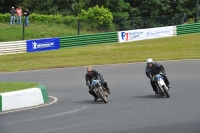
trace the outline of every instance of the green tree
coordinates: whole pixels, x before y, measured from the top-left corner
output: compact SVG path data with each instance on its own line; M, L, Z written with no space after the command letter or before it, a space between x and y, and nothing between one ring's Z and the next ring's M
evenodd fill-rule
M77 0L52 0L51 6L50 6L49 10L49 14L62 14L63 16L70 15L75 15L76 13L75 9L76 3Z
M131 26L131 22L130 17L128 12L130 7L130 4L129 3L125 3L124 0L114 1L116 0L110 0L109 8L111 8L113 12L114 20L113 22L116 26L116 30L123 30L132 29Z
M2 5L3 5L4 1L5 0L0 0L0 5ZM0 11L3 9L3 8L4 7L0 6Z
M78 16L78 15L81 11L82 10L87 10L92 7L95 7L97 4L99 7L103 6L104 8L108 8L110 12L112 12L114 18L113 21L117 28L117 30L124 30L133 28L131 26L133 17L153 17L157 16L170 15L177 16L178 14L182 14L186 13L188 14L188 18L195 18L196 16L196 0L0 0L0 12L3 13L9 13L10 8L13 6L15 7L20 6L24 9L29 8L31 13L46 14L46 15L53 14L59 14L65 16Z
M24 8L22 9L29 8L30 12L33 13L33 12L36 13L45 14L49 14L49 8L51 8L52 4L52 0L44 0L46 1L42 0L23 0L20 5Z
M87 10L82 10L80 14L79 15L80 19L86 21L88 25L89 24L95 24L95 25L98 30L103 29L109 29L112 25L113 16L109 9L107 8L102 7L104 6L99 7L98 5L94 6L96 7L90 8L86 11Z
M0 12L3 13L9 13L9 11L12 6L16 7L16 0L0 0L0 6L1 4L0 8Z
M178 5L177 10L182 13L186 13L190 16L188 17L195 17L196 13L196 0L179 0L178 3Z
M129 3L124 1L125 0L90 0L88 3L89 6L96 6L94 5L104 6L104 7L109 9L113 14L114 20L113 18L113 22L116 26L116 30L123 30L130 29L131 27L131 21L129 19L129 12L131 8Z

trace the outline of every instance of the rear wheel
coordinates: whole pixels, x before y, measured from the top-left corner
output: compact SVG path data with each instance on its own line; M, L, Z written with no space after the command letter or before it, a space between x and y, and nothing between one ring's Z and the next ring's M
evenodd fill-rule
M105 104L106 103L108 102L107 97L105 93L101 87L97 88L99 89L99 93L101 97Z
M167 89L166 86L163 85L162 87L168 99L170 97Z

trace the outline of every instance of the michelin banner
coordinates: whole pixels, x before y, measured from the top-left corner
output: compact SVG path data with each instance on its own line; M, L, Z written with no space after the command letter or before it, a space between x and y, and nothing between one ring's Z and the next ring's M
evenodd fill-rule
M173 26L168 26L166 27L153 28L145 29L132 30L126 31L119 31L118 34L119 43L126 42L136 41L141 40L151 39L158 38L169 37L174 36L173 30Z
M34 52L41 51L52 50L59 49L60 47L60 42L59 38L46 38L48 39L33 40L27 40L26 42L27 48L27 52Z

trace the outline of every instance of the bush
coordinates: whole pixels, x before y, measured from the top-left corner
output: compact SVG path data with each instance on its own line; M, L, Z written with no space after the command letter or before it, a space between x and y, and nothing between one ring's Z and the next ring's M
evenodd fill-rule
M98 7L95 8L95 13L96 14L98 14L98 11L96 11L97 10L100 10L103 16L100 15L93 15L94 18L93 19L89 17L90 16L80 18L80 26L81 30L84 29L84 31L88 31L93 32L93 31L97 32L102 31L100 32L105 32L110 31L114 29L112 23L113 16L112 15L107 9L103 9ZM32 13L29 17L30 23L43 23L54 24L52 23L59 24L64 24L68 27L75 28L73 29L78 29L78 17L72 16L63 16L59 14L53 15L47 15ZM10 14L6 13L8 14L0 14L0 22L10 22ZM92 13L90 10L89 14L85 13L86 14L88 15Z
M10 22L10 14L6 13L7 14L0 14L0 22Z
M55 23L59 24L62 23L62 16L60 15L41 15L34 13L33 12L30 16L30 21L33 22L38 22L51 23Z
M193 24L195 22L195 18L189 18L187 22L187 24Z
M113 16L111 12L110 12L108 8L104 8L103 6L99 7L98 5L94 6L96 7L90 8L86 11L84 10L83 9L79 15L80 19L86 22L92 26L91 28L93 28L93 25L95 29L96 28L100 30L105 29L110 29L110 28L112 25Z
M79 19L74 16L66 16L64 17L63 18L63 23L68 26L71 26L76 28L77 26L78 20Z

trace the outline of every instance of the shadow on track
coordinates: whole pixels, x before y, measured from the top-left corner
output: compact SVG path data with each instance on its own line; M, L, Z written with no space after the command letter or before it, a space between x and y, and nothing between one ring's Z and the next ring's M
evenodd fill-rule
M144 95L140 96L134 96L130 98L148 98L152 99L165 98L165 97L158 95L159 96L151 95Z
M95 103L94 100L90 100L80 101L72 102L75 103L88 104L107 104L102 101L104 100L98 99Z

